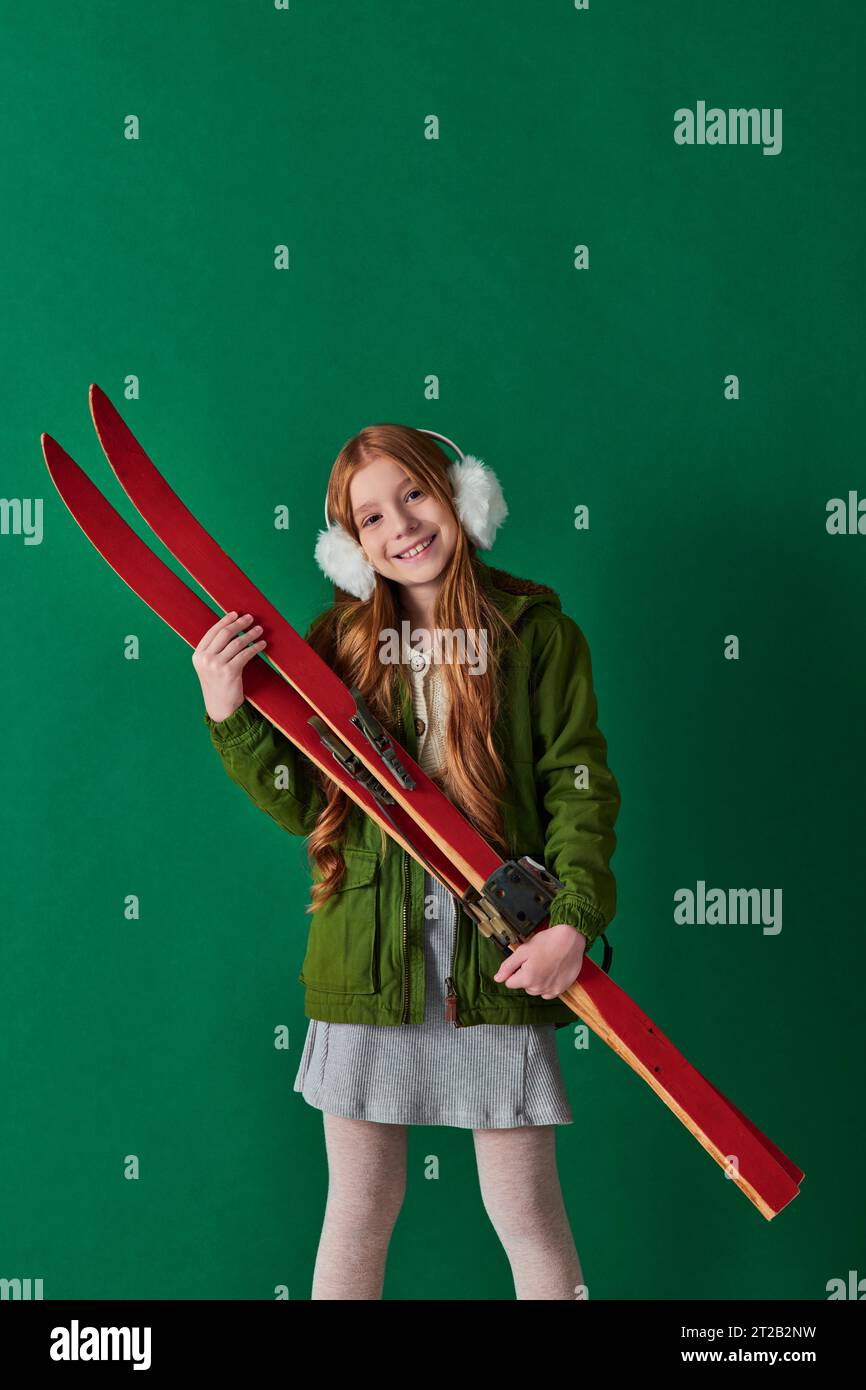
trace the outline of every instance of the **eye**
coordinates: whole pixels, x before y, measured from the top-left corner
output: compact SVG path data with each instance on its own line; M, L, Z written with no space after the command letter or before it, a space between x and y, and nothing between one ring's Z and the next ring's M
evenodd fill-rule
M423 496L423 490L418 487L409 490L405 496L403 501L408 501L415 496ZM361 524L361 528L366 527L369 522L377 520L381 514L377 513L371 513L365 517Z

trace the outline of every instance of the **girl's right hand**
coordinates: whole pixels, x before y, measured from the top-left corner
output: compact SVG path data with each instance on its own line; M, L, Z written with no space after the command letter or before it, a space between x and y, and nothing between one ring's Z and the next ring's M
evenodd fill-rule
M249 613L238 616L234 611L225 615L207 630L192 655L192 662L200 680L207 712L215 722L221 722L237 710L244 701L243 671L247 663L266 646L266 640L258 640L247 646L247 642L263 629L259 624L246 628L252 617Z

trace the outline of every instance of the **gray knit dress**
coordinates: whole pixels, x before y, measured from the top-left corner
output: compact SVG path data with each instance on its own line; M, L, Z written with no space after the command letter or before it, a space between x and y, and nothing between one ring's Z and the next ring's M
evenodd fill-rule
M451 896L435 879L425 873L425 894L433 912L425 921L425 1023L392 1027L335 1023L310 1019L294 1087L312 1107L336 1115L387 1123L490 1129L573 1123L573 1118L560 1070L554 1025L480 1025L457 1029L445 1016L446 985L456 910ZM446 686L429 652L407 651L418 740L418 763L429 773L441 765L447 704Z

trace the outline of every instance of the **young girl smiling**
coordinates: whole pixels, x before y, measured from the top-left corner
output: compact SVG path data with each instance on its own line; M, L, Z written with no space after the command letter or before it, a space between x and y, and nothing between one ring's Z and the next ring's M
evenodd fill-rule
M227 614L206 633L193 656L205 699L205 720L228 775L289 832L305 836L313 877L310 932L302 970L308 1031L293 1088L322 1113L330 1184L312 1286L312 1299L381 1299L389 1240L406 1190L407 1125L449 1125L472 1129L482 1201L509 1259L518 1300L581 1298L584 1278L561 1195L555 1152L555 1126L574 1122L558 1062L555 1030L577 1019L558 997L580 974L584 952L614 916L616 893L610 866L620 795L599 730L588 643L551 588L486 567L476 550L488 549L507 511L496 477L474 457L450 463L430 431L383 424L365 428L342 448L331 471L316 559L335 584L335 602L313 622L306 638L348 685L357 686L372 712L504 858L530 854L564 884L550 905L549 925L503 959L454 897L372 822L356 804L243 699L243 669L266 645L252 614ZM441 633L466 635L457 659L442 659ZM397 647L385 640L408 626L413 640ZM462 650L476 653L483 638L485 661L459 659Z

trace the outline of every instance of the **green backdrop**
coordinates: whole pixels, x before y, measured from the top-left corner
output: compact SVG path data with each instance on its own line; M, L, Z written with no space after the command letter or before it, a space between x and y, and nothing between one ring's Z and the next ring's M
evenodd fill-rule
M190 651L107 567L70 517L43 466L40 431L55 436L164 558L112 476L89 421L87 385L100 383L192 510L297 626L331 596L312 555L329 467L342 442L367 422L396 421L441 430L498 472L511 510L489 562L555 587L591 645L602 727L621 792L613 975L687 1057L807 1172L799 1198L767 1223L645 1084L596 1037L580 1052L568 1027L556 1035L576 1122L558 1130L559 1171L591 1299L826 1298L827 1281L863 1267L861 1055L864 534L830 534L827 503L866 486L862 462L863 7L852 3L492 3L168 3L2 6L2 443L3 780L0 1279L43 1279L44 1298L308 1298L327 1186L321 1115L291 1090L306 1027L298 975L307 933L305 852L229 783L209 739ZM384 1293L387 1299L513 1299L508 1262L482 1206L469 1130L410 1128L408 1193L392 1242ZM699 104L784 111L783 146L676 144L674 111ZM782 930L677 922L674 894L698 885L782 892ZM44 504L38 544L14 527L15 499ZM140 918L125 917L126 895L139 895Z

